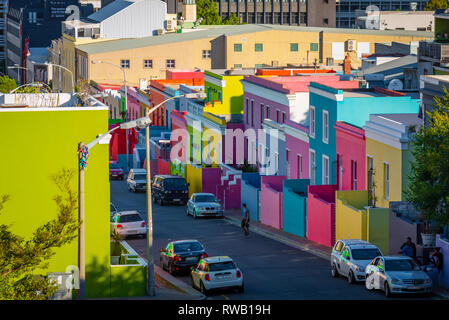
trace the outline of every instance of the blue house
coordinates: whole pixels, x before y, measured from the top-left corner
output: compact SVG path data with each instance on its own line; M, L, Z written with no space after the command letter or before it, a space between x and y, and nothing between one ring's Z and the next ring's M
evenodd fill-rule
M349 88L352 82L341 82L330 85L311 83L309 89L310 108L309 113L310 122L309 129L309 143L310 147L309 154L310 185L322 185L337 184L337 163L335 126L337 121L342 121L355 126L363 127L371 114L385 113L389 114L400 113L419 113L419 100L402 93L377 87L369 89Z
M286 176L286 143L284 130L282 125L270 119L264 119L262 126L264 134L264 141L259 141L259 151L261 154L262 161L259 167L259 173L262 175L269 175Z

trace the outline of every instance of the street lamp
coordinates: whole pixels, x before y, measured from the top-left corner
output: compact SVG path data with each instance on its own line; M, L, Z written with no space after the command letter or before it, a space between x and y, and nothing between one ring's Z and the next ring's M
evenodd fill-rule
M61 68L67 71L71 74L72 89L72 93L76 92L75 91L75 84L73 72L65 67L61 65L47 62L43 63L46 65L49 65Z
M154 279L154 270L153 247L153 234L152 211L152 201L151 178L150 153L149 134L149 126L146 129L146 168L147 174L146 178L147 184L146 192L147 198L147 253L148 260L147 269L147 294L151 296L155 296ZM147 106L146 111L146 117L150 120L149 116L163 104L171 100L182 97L199 99L203 99L207 96L202 92L200 93L191 93L172 97L165 100L154 107L150 109Z
M28 72L29 70L32 74L32 79L34 82L34 74L33 70L30 70L24 67L20 66L16 64L12 65L14 66L9 66L6 68L11 69L16 69L14 68L26 70ZM18 75L20 75L19 71L18 70ZM20 81L20 76L18 80Z
M125 119L123 120L127 121L128 119L128 112L127 91L126 73L125 69L122 66L111 63L106 61L98 60L91 60L92 65L93 64L101 64L101 63L110 65L120 69L123 73L124 79L124 85L125 105ZM128 130L126 130L126 146L127 172L129 172L129 149L128 134Z
M79 190L78 194L79 210L79 221L82 222L79 230L78 245L78 259L80 279L80 287L79 296L81 299L85 299L85 234L84 223L85 207L84 184L84 171L86 167L89 150L102 140L106 138L110 138L110 134L117 129L128 129L137 127L144 128L149 125L151 121L145 117L128 122L122 123L120 125L113 128L107 132L99 136L88 144L81 142L78 145L79 178L78 185Z
M48 88L50 93L51 89L47 84L43 83L35 82L31 82L33 83L27 83L17 87L9 92L9 94L12 94L18 90L18 89L29 86L40 87L47 87L47 90Z

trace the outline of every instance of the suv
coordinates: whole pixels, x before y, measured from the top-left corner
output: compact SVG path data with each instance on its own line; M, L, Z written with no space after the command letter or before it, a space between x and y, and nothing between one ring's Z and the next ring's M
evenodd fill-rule
M179 203L185 205L188 200L188 185L183 177L171 175L155 175L153 179L152 186L152 198L154 202L159 202L160 205L170 202Z
M146 170L144 169L132 168L129 172L127 180L128 190L134 192L141 191L145 191L147 187L146 174Z
M380 249L376 246L364 240L356 240L349 239L345 240L337 240L333 248L331 255L331 260L332 276L337 277L341 275L347 278L349 283L353 283L357 281L365 281L365 268L375 257L382 256Z

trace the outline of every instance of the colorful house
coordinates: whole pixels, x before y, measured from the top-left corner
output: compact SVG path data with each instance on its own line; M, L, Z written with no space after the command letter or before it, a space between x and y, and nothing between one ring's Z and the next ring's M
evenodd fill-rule
M0 108L0 132L5 138L15 131L14 138L1 140L0 144L3 150L7 150L0 159L0 166L9 169L4 171L0 180L0 194L8 194L12 197L5 204L1 217L2 223L10 225L12 232L29 240L36 228L57 217L57 207L53 199L60 192L50 178L62 169L69 169L75 173L70 185L75 193L78 189L77 174L78 170L77 149L79 142L88 143L96 138L99 133L108 132L108 107L92 97L88 101L82 108L77 105L81 103L76 96L69 93L50 93L46 94L24 94L2 95L0 104L11 104L15 101L26 101L27 108ZM110 223L109 219L110 191L108 171L109 149L107 140L102 140L90 150L84 177L85 199L85 217L83 222L85 230L85 253L86 271L85 286L87 298L138 296L145 296L146 280L145 282L146 267L145 263L136 258L135 263L123 265L112 265L110 254ZM66 274L78 266L78 242L76 238L71 243L58 248L45 269L36 271L38 275ZM17 123L23 125L26 130L17 130ZM23 159L33 159L24 163Z
M282 181L287 177L283 176L261 176L261 194L260 199L261 203L260 208L260 222L268 226L270 226L276 229L281 229L283 224L282 219L283 217L282 212L283 212L282 205Z
M287 179L309 179L309 174L308 170L309 166L309 144L308 127L303 126L293 121L287 120L283 126L285 135L286 159L286 173Z
M282 225L283 231L302 237L307 237L307 211L308 189L310 181L307 179L283 179L282 206Z

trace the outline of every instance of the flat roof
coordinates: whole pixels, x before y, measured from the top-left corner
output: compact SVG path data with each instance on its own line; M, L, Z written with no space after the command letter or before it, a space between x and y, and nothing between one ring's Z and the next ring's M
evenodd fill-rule
M346 90L343 91L343 95L344 97L353 98L360 98L379 97L384 96L384 95L374 91L366 91L362 89L363 90L356 90L352 91Z
M399 113L397 114L375 114L375 116L379 116L388 119L392 120L396 122L404 124L410 126L414 126L421 127L423 123L423 119L418 117L418 113Z
M316 33L321 32L337 34L342 34L346 33L351 34L394 36L427 37L432 40L435 35L431 32L400 30L380 30L358 29L308 27L261 24L243 24L245 25L209 26L199 26L195 32L175 33L169 33L157 36L144 37L140 38L111 40L106 42L85 44L77 45L77 48L89 54L94 54L115 51L119 51L158 45L202 39L207 38L213 38L224 35L229 36L274 30L279 31L314 32Z

